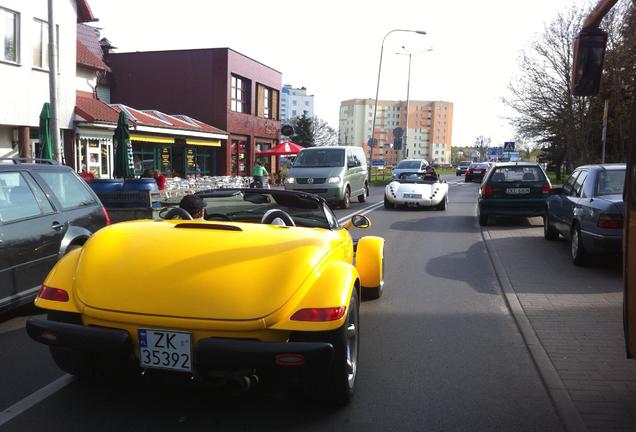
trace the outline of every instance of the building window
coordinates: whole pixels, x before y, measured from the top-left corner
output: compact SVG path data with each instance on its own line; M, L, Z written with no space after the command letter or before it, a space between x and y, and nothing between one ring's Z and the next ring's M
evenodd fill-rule
M0 7L0 37L2 37L3 55L0 59L3 60L17 63L19 60L19 53L18 49L19 45L18 36L18 25L19 14L17 13Z
M309 101L305 101L304 103L306 107L309 107Z
M270 88L264 86L260 84L257 84L257 116L269 119L278 120L278 110L279 92Z
M48 24L49 23L35 19L34 21L33 36L33 67L44 69L49 69L48 48Z
M296 106L297 105L297 101L296 100L292 100L292 105Z
M249 93L250 81L235 75L231 75L231 110L235 112L248 113L250 112L249 107Z

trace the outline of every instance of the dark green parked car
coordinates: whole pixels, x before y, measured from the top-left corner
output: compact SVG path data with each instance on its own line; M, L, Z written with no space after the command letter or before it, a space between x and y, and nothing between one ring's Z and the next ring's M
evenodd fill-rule
M524 162L498 163L490 169L481 183L478 200L479 216L479 224L483 226L487 225L490 216L520 216L525 217L544 216L546 201L551 189L551 185L545 173L539 164Z

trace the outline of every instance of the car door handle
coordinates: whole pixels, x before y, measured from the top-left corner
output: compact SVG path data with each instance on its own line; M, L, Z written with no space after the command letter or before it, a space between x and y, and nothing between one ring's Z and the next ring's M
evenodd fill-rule
M57 231L61 230L64 226L64 224L60 224L59 222L53 222L51 226L52 229Z

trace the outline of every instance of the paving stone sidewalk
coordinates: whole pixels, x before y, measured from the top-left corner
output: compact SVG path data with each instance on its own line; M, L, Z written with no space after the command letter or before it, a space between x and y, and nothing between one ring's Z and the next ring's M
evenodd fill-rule
M527 223L516 220L503 220L488 227L492 245L506 269L507 275L535 332L567 389L589 432L636 431L636 360L626 359L623 332L622 313L623 287L620 263L610 257L600 257L585 268L573 266L569 256L570 243L563 239L556 242L549 242L543 239L542 220L534 218Z

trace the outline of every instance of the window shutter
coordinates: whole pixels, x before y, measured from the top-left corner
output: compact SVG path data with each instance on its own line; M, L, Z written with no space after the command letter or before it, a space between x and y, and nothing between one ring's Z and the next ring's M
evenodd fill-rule
M259 84L257 84L257 116L259 117L263 117L264 115L264 87Z
M279 120L279 93L276 89L271 91L272 96L271 105L271 114L272 112L271 118L274 120Z

